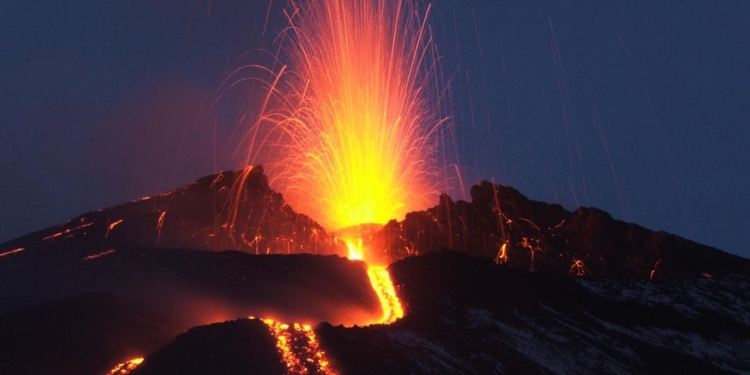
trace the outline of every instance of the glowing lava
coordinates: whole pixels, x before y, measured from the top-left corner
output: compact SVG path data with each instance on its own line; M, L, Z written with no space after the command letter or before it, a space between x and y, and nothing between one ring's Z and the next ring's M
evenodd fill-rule
M59 232L43 238L43 241L47 241L55 239L62 236L66 236L63 238L69 238L73 236L75 232L81 229L89 227L95 224L93 223L86 223L79 226Z
M0 257L4 257L13 254L18 253L25 250L25 248L21 247L15 249L1 253L0 252Z
M105 374L106 375L126 375L130 373L134 369L143 362L144 358L136 358L117 365L115 368Z
M250 149L245 165L264 164L274 185L284 193L284 198L292 207L311 216L328 228L342 228L362 223L384 223L395 218L402 218L407 211L426 208L445 184L446 142L450 129L442 111L445 93L439 89L437 55L426 19L430 9L420 15L416 1L366 0L293 0L287 15L291 26L286 29L282 51L289 63L275 74L259 118L247 135Z
M277 339L277 348L283 360L287 367L287 374L293 375L302 374L311 374L332 375L336 374L333 370L329 368L329 362L325 356L325 352L321 350L316 338L315 334L309 325L294 324L290 325L277 322L271 319L260 319L270 328L272 335Z
M370 266L368 269L368 275L371 283L380 301L383 312L383 316L378 323L385 324L389 324L404 316L404 311L396 293L395 288L391 280L390 275L386 267L380 266Z
M362 239L357 239L355 244L347 241L346 243L348 251L348 259L353 260L363 260L364 256L364 251L362 247Z
M115 252L115 250L114 249L110 249L103 252L96 254L84 257L83 260L89 260L99 258L101 257Z

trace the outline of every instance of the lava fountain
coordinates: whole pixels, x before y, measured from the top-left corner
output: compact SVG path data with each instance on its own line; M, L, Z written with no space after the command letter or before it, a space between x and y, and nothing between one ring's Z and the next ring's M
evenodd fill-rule
M403 217L407 211L427 208L440 189L447 187L450 154L447 140L452 139L449 123L444 111L445 91L440 91L439 59L426 21L430 8L421 13L415 2L404 0L292 0L286 14L290 24L281 35L281 56L289 63L275 71L259 117L247 134L248 149L246 165L264 164L275 187L284 193L285 200L298 211L308 214L330 230L371 223L384 224L391 219ZM343 238L350 243L356 238Z

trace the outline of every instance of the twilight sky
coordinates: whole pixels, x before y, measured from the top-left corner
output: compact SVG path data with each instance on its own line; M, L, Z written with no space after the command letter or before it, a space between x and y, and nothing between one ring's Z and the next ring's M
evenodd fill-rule
M750 258L750 237L743 234L750 223L750 147L750 3L745 1L575 1L434 0L430 19L442 58L441 64L452 86L453 118L464 182L469 185L484 179L515 187L532 199L559 203L571 210L580 205L600 207L619 219L662 230ZM248 81L220 96L232 69L251 63L271 64L268 51L276 51L275 37L285 24L281 11L285 1L275 0L269 10L269 0L233 1L224 0L38 1L7 0L0 7L0 242L64 221L79 214L165 191L210 173L239 167L235 153L240 140L239 117L256 109L259 88Z

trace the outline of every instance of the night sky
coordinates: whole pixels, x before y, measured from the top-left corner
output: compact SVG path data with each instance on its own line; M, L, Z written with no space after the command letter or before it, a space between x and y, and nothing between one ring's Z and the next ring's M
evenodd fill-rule
M435 0L430 18L446 80L450 79L458 156L466 186L485 179L515 187L532 199L558 203L571 210L579 206L596 206L623 220L675 234L750 258L749 218L750 201L750 61L750 1L656 1L602 2ZM227 91L227 79L235 68L249 64L272 65L278 32L285 26L282 0L238 1L212 0L166 1L9 1L0 4L0 242L61 222L85 212L160 193L216 171L240 168L241 115L256 111L261 88L247 80ZM229 82L252 76L247 72L232 77Z

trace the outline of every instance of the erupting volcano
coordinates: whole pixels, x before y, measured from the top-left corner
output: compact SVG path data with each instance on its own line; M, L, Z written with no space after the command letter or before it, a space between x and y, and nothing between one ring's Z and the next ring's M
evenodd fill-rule
M620 221L595 208L566 209L527 198L515 189L484 181L471 188L471 203L438 193L451 189L454 145L437 53L428 21L432 6L420 7L417 0L290 0L276 65L260 68L270 76L258 114L244 114L254 120L243 124L242 169L206 176L182 188L83 215L0 245L0 349L0 374L238 374L309 375L532 373L663 373L665 367L673 372L736 373L750 372L750 298L750 261L671 235Z
M445 186L445 141L450 130L446 118L442 117L442 95L437 83L437 57L427 20L429 8L423 13L413 1L357 0L311 0L301 2L293 1L287 13L290 25L283 35L282 55L289 60L277 73L270 87L262 116L252 126L247 136L249 147L246 165L264 163L272 179L272 185L281 190L289 204L332 230L373 223L384 225L389 220L402 218L406 212L426 208Z

